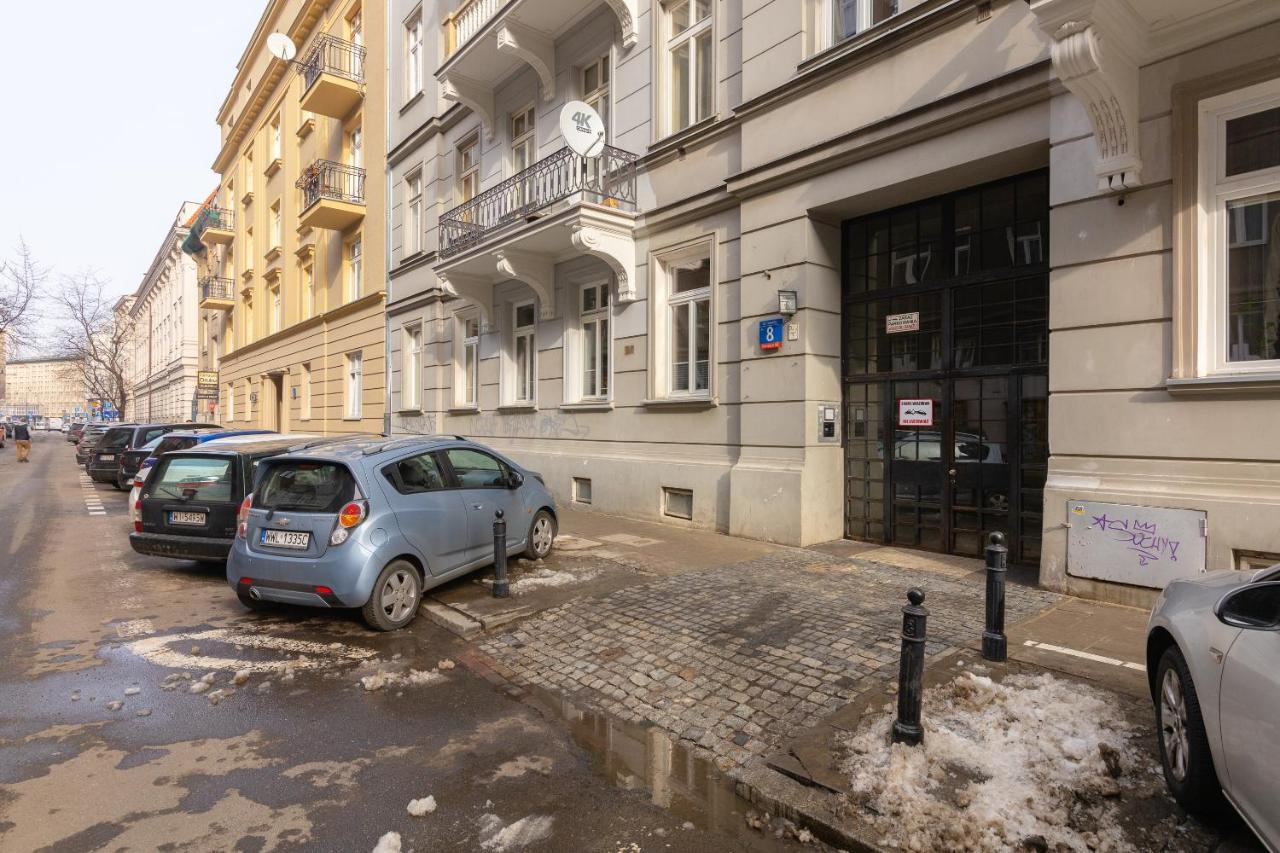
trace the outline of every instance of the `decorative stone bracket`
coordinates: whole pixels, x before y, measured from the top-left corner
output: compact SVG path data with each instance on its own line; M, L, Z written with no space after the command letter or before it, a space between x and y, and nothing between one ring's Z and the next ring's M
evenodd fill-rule
M470 109L481 118L487 139L494 140L496 131L494 99L492 90L482 83L455 73L449 73L441 81L441 94L444 99L462 104Z
M634 302L637 298L635 275L636 257L635 242L630 228L613 227L594 218L580 215L566 223L571 232L571 241L574 247L581 251L604 260L613 270L617 282L616 301L620 303Z
M483 276L468 275L460 273L437 273L443 290L450 295L472 304L478 309L482 333L488 333L496 330L493 299L495 281Z
M621 34L621 44L624 49L629 49L635 46L638 40L637 24L638 20L638 0L606 0L607 5L612 9L618 18Z
M497 271L503 276L523 282L533 289L538 298L539 314L541 320L549 320L554 318L554 264L551 258L535 252L528 252L511 249L501 249L494 252Z
M554 99L556 87L555 82L555 48L552 39L512 19L508 19L501 24L496 33L498 52L511 55L523 61L533 68L540 80L543 100L548 102Z

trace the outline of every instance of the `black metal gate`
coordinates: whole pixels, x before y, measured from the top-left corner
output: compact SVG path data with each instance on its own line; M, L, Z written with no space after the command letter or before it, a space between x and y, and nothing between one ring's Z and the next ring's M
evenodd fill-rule
M1048 172L1038 171L844 223L843 268L843 369L845 393L846 536L972 556L981 555L984 533L998 529L1007 535L1013 561L1038 564L1047 458L1048 338Z

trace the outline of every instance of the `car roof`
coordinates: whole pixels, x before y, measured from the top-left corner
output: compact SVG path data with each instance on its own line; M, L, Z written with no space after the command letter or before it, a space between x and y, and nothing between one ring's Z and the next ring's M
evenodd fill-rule
M270 434L259 434L236 435L210 440L186 451L182 454L201 453L232 452L246 454L268 451L281 452L316 441L339 440L334 438L327 439L319 434Z
M197 438L202 443L225 438L253 435L257 436L268 435L276 435L275 431L266 429L250 430L238 430L219 427L212 427L187 430L176 430L166 434L163 438Z
M357 435L330 443L310 445L290 449L289 456L347 463L357 463L364 459L386 453L433 449L461 442L470 443L465 437L453 435Z

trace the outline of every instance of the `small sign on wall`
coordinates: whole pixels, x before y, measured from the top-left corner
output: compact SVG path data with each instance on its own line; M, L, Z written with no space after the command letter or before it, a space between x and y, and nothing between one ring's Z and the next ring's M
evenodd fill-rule
M783 320L778 318L759 321L759 346L761 350L767 351L781 349L783 342Z
M930 399L898 399L898 426L927 427L934 425L934 401Z
M885 322L885 329L887 334L911 332L919 331L920 323L920 312L909 312L908 313L892 314L886 315Z

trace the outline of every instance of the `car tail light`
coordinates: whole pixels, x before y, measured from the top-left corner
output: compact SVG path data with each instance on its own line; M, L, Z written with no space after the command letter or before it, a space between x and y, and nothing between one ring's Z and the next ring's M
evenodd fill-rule
M252 500L253 496L250 492L241 504L237 516L237 537L244 540L247 536L247 527L249 512L252 507Z
M368 511L367 501L349 501L339 512L337 523L330 537L329 544L333 546L340 545L348 539L351 529L357 526L367 517Z
M131 513L135 531L139 533L143 532L143 528L141 512L141 502L140 499L134 502Z

